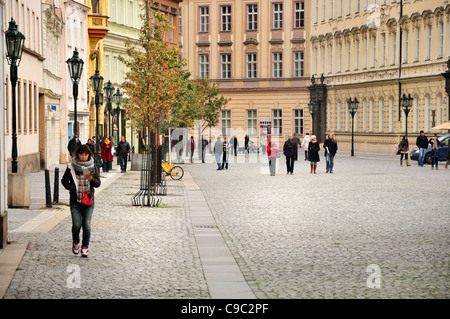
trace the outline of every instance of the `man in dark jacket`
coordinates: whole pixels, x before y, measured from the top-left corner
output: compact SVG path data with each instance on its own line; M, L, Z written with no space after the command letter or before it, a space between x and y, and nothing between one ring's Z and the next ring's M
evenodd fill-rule
M334 159L336 153L338 148L337 143L333 136L333 134L329 134L327 139L326 139L324 143L326 162L326 173L329 173L327 172L333 173Z
M417 137L416 144L419 149L418 165L423 167L425 154L427 147L428 149L428 138L425 136L424 131L420 131L420 135Z
M202 136L202 163L205 163L205 158L206 148L209 143L207 139L204 138L204 136Z
M295 154L297 151L298 147L297 143L293 140L293 137L291 133L288 140L284 143L283 150L284 154L286 158L287 174L293 174L294 166Z
M121 173L125 173L126 172L127 164L127 159L130 153L130 146L128 142L126 141L124 136L122 136L116 151L119 158L121 169Z

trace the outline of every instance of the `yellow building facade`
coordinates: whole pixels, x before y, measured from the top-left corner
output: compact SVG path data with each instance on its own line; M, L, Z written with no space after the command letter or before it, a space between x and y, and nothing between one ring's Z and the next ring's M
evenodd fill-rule
M271 134L282 142L289 134L296 133L302 137L309 129L310 117L307 108L310 93L306 87L309 77L309 53L305 45L309 38L306 27L309 23L309 14L307 8L307 1L286 0L282 1L235 1L217 0L213 1L185 0L180 4L181 46L182 57L187 59L189 69L193 77L206 77L217 83L223 96L231 99L222 111L220 121L212 138L220 134L231 136L236 135L242 147L246 133L254 143L259 143L259 122L265 118L271 120ZM208 136L210 132L204 131L203 135Z
M355 142L355 150L379 152L394 152L401 137L407 130L410 138L410 149L415 143L415 138L423 129L428 136L440 132L433 131L432 127L450 120L447 96L445 92L445 78L440 74L447 70L447 61L449 57L450 11L450 2L446 0L411 1L379 0L336 0L332 1L312 0L310 4L311 16L310 26L311 32L308 42L311 59L311 74L317 78L323 75L326 88L326 107L321 110L324 114L321 125L326 128L326 132L334 132L342 149L350 149L352 119L347 106L347 99L359 99L359 108L354 118ZM411 94L414 99L407 119L401 107L400 96Z
M95 70L98 68L100 75L104 77L104 53L103 40L108 32L108 0L87 0L85 4L91 8L87 18L88 48L88 63L86 63L88 80L89 98L89 109L90 113L89 120L89 137L96 135L96 115L95 96L90 79L91 76L95 74ZM104 111L105 100L99 108L98 113L99 134L103 135Z

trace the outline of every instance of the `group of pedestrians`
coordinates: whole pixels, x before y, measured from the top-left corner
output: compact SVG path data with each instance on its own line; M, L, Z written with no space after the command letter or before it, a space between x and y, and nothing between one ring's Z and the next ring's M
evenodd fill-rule
M222 136L218 136L216 141L214 145L214 153L216 161L216 162L218 166L217 170L228 169L228 163L230 151L230 143L228 142L226 136L222 142L221 137Z
M416 140L416 145L419 150L418 162L418 166L424 167L426 153L430 144L431 144L430 161L431 159L431 169L438 169L439 155L439 142L436 132L432 138L428 139L423 130L422 130ZM406 164L407 166L411 166L408 161L409 145L408 138L405 134L402 139L398 145L398 150L397 154L401 155L400 160L400 165L403 166L403 158L405 158ZM448 165L450 162L450 150L447 154L447 161L444 168L448 169Z

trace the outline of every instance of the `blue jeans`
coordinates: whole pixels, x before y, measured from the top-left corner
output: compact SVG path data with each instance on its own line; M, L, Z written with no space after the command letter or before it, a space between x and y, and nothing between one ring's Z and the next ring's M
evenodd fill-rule
M215 153L215 158L218 165L218 169L222 169L221 161L222 155L222 154Z
M422 165L424 164L424 160L426 148L419 148L419 154L418 161L418 165Z
M333 155L329 153L328 153L326 157L326 170L333 171L334 161L334 155Z
M70 201L70 208L72 220L72 236L73 242L80 242L80 232L81 228L83 229L82 246L88 248L90 239L91 231L91 220L94 208L94 203L90 206L86 206L80 203Z

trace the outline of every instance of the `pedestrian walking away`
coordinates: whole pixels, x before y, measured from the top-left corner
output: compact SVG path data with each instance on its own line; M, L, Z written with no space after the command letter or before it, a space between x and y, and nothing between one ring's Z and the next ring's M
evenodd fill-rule
M439 142L436 134L431 138L430 143L432 147L431 148L431 167L433 170L435 165L436 166L436 170L438 169L439 153Z
M81 141L77 138L79 137L74 137L69 141L68 146L69 155L72 157L74 156L74 152L77 148L78 146L82 145Z
M205 163L205 159L206 147L209 143L207 139L205 139L202 135L202 163Z
M398 145L398 148L400 152L401 157L400 160L400 165L403 166L403 156L405 159L407 167L408 166L410 166L408 159L409 144L407 136L405 134L402 139Z
M232 139L231 143L233 147L234 155L234 156L238 156L237 155L239 144L238 140L236 135L234 135L234 137Z
M283 152L286 158L287 175L288 174L293 174L294 166L295 153L297 152L298 148L297 143L293 140L293 136L294 135L290 134L288 139L284 144L283 148Z
M320 161L319 150L320 152L320 146L315 135L312 135L308 147L309 157L311 169L310 173L312 173L316 174L317 163Z
M214 151L215 157L218 167L217 171L222 169L222 161L223 147L223 143L220 136L219 137L218 135L217 140L214 145Z
M326 163L326 173L331 172L329 173L333 173L334 162L334 158L338 148L336 140L335 141L334 137L332 133L328 134L328 137L324 143Z
M222 169L228 169L228 163L230 148L230 143L228 142L226 137L224 137L223 146L223 152L222 165Z
M268 139L268 143L266 147L266 151L268 156L269 164L270 176L275 176L276 170L276 162L278 155L279 150L277 145L276 144L271 142L271 138L269 135Z
M191 136L190 141L190 163L193 163L193 157L195 149L195 143L194 138L195 137Z
M245 136L244 145L245 152L246 150L248 154L249 152L249 137L247 133Z
M307 132L305 135L305 136L301 145L302 149L303 147L305 151L305 159L303 160L308 161L309 159L309 144L311 140L309 133Z
M424 161L425 153L428 147L428 139L425 135L423 130L422 130L416 140L416 144L419 149L418 165L421 166L425 165L424 164Z
M120 141L117 147L117 155L119 159L121 169L121 173L126 173L128 157L130 155L130 151L131 149L129 143L126 141L124 136L122 136Z
M94 188L100 187L101 183L97 168L94 164L92 153L87 145L81 145L76 150L73 157L62 178L61 182L65 189L69 190L70 198L70 208L72 220L72 252L77 255L80 251L80 232L83 231L81 246L81 257L89 257L89 245L91 233L91 221L94 208Z
M109 172L109 162L112 162L113 160L112 152L111 150L113 145L112 144L108 137L105 137L101 145L101 157L103 161L103 172Z

